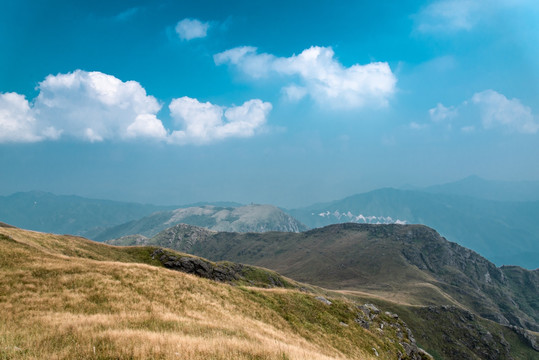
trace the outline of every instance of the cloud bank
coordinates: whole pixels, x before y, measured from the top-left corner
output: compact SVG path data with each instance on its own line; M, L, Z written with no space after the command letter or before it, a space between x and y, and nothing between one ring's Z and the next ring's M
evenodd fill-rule
M248 77L255 80L278 76L292 82L282 88L282 92L286 98L292 101L296 101L308 95L320 105L335 108L359 108L370 105L379 106L387 106L389 97L395 92L396 78L386 62L375 62L364 65L356 64L346 68L336 59L332 48L314 46L290 57L279 57L265 53L259 54L255 47L244 46L231 49L215 55L214 60L217 65L224 64L232 65Z
M476 131L478 125L469 123L470 119L479 117L481 121L480 126L485 130L489 130L498 129L508 133L535 134L539 131L539 124L530 107L523 105L520 100L515 98L509 99L504 95L491 89L488 89L474 94L469 100L463 102L457 106L451 106L447 107L440 103L435 107L429 110L429 114L432 122L440 124L449 123L448 128L451 129L451 124L448 122L459 120L464 123L460 128L463 133L470 133ZM410 124L410 128L417 130L423 129L429 125L414 122ZM461 116L461 113L468 113L468 116Z
M209 23L200 21L196 19L190 19L186 18L178 22L175 28L175 30L179 37L183 40L191 40L197 38L202 38L206 37L208 28L209 28Z
M234 106L227 108L185 97L173 100L169 107L173 119L178 127L167 130L157 115L163 106L153 96L147 95L146 90L136 81L122 81L113 76L98 72L76 71L66 74L50 75L38 85L39 95L30 103L23 95L12 93L0 93L0 143L17 142L34 142L64 138L73 138L90 142L99 142L109 140L120 140L149 139L180 144L194 143L203 144L232 137L253 137L266 123L272 104L255 99L246 102L241 106Z

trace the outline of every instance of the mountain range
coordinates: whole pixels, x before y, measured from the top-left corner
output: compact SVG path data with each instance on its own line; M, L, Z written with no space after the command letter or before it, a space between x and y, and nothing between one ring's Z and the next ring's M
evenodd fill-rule
M351 196L339 200L288 210L269 205L242 205L234 202L202 203L180 206L158 206L89 199L73 196L60 196L39 192L19 193L8 196L0 197L0 219L17 226L39 231L75 234L102 241L129 235L152 237L160 231L180 222L220 231L246 232L283 231L299 231L339 223L423 224L435 228L443 237L476 251L498 265L517 265L530 269L539 268L539 182L506 182L486 180L473 176L456 182L419 189L381 189Z
M55 195L47 192L37 191L15 193L8 196L0 196L0 219L6 222L22 228L52 233L63 234L83 235L88 236L102 231L108 227L143 217L157 211L166 210L174 207L104 200L92 199L71 195Z
M314 228L336 223L354 222L359 223L382 223L423 224L436 229L444 236L451 240L480 253L498 265L518 265L532 269L539 267L539 201L517 202L487 200L460 195L436 194L423 191L402 190L387 188L356 195L328 203L317 204L307 207L287 211L310 228Z
M505 181L487 180L477 176L473 175L460 180L443 184L430 186L423 188L411 188L414 190L421 190L426 192L467 196L489 200L502 201L539 201L539 181Z
M506 278L501 280L495 267L471 252L438 238L434 231L423 226L397 225L337 225L301 233L253 233L241 234L217 232L185 225L175 225L176 235L184 234L182 243L193 250L203 244L226 247L228 237L242 239L247 251L242 254L256 260L264 252L274 260L309 257L298 265L290 263L289 268L325 281L342 274L347 290L332 291L296 281L267 269L228 261L218 262L154 246L115 247L75 237L26 231L2 224L0 228L0 281L1 301L0 355L7 358L153 358L228 359L424 359L534 359L539 351L536 335L519 327L507 326L488 320L458 301L442 295L425 298L429 304L411 304L413 297L405 291L410 282L394 288L392 297L380 296L388 288L389 272L398 276L393 285L406 278L425 281L426 294L433 294L434 276L442 283L453 277L453 282L463 280L458 274L466 274L470 286L479 286L484 292L490 283L503 296L510 295L514 301L521 285L503 269ZM368 279L357 273L368 269L359 267L350 273L345 270L355 265L350 263L335 264L327 257L329 249L345 253L357 248L365 256L355 259L361 263L364 259L371 267L379 261L389 261L370 270ZM365 286L365 281L386 280L379 284L371 282L373 293L350 290L354 277ZM467 257L470 266L462 269L461 255ZM395 242L405 245L392 252ZM490 281L481 273L486 270L491 276ZM414 250L404 254L398 252L408 248ZM482 277L473 277L474 268ZM357 251L344 260L354 259ZM425 277L426 270L431 272L431 277ZM512 293L503 287L511 285ZM463 291L470 288L460 285Z
M259 232L274 231L297 232L307 230L306 226L273 205L250 205L235 207L223 207L207 205L196 207L181 208L173 210L157 212L143 218L109 228L93 237L94 240L102 241L134 234L149 237L153 236L165 229L177 224L184 223L203 227L217 231L242 232Z
M217 232L182 224L172 227L143 242L144 245L154 245L194 254L214 260L227 260L267 267L296 280L331 289L352 292L358 291L376 295L388 300L398 296L399 301L412 305L455 305L469 310L504 325L514 325L539 332L539 270L530 271L516 266L498 267L473 251L446 240L434 230L422 225L380 225L347 223L327 226L301 233L243 233ZM126 238L108 241L115 245L134 245L132 241Z

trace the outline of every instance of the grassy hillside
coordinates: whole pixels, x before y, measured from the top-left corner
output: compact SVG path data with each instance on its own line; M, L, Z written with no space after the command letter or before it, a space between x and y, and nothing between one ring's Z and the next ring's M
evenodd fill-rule
M294 288L297 284L290 280L291 288L264 288L223 283L164 268L191 256L149 247L120 248L92 242L78 237L44 234L0 226L0 359L131 359L135 358L146 359L366 359L429 358L415 348L404 323L389 313L368 313L355 303L342 297L321 298L315 294ZM245 275L245 279L258 279L266 287L267 271L250 267L255 273ZM368 322L370 330L361 325L359 321ZM210 263L216 267L224 264Z
M476 253L444 239L435 230L419 225L390 225L340 224L301 233L281 233L273 232L262 234L216 233L183 225L167 230L151 239L148 243L191 253L215 260L228 260L268 267L296 280L332 289L364 291L396 302L412 305L457 305L501 324L510 324L534 330L539 330L539 271L531 271L516 267L497 267Z

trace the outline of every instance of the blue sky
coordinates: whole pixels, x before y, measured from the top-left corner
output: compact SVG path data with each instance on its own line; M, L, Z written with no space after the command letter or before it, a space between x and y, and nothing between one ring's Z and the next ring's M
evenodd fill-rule
M224 200L273 204L290 207L330 200L380 187L406 185L422 186L456 180L472 174L498 180L539 180L539 4L532 0L457 0L430 1L230 1L91 1L0 1L0 193L6 195L17 191L38 190L120 200L169 204Z

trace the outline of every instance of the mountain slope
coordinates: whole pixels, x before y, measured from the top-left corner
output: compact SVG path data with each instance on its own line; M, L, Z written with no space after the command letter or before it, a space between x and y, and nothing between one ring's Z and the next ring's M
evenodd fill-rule
M503 201L539 201L539 181L520 181L516 182L487 180L476 176L470 176L461 180L444 184L431 186L421 189L427 192L468 196L490 200Z
M389 313L372 312L372 307L359 306L343 298L327 298L292 289L263 289L254 287L234 286L163 268L172 259L197 258L164 250L157 254L154 247L117 248L75 237L53 235L0 227L0 357L8 359L56 358L61 359L86 358L233 359L427 359L431 358L416 347L411 332L401 320ZM358 318L373 329L383 327L384 331L369 330L360 325Z
M50 193L33 191L13 194L9 196L0 196L0 219L6 222L19 227L33 230L63 234L86 235L101 231L105 228L145 216L157 211L170 209L170 207L83 198L78 196L55 195Z
M361 291L380 296L387 299L412 305L457 305L502 324L511 324L539 331L539 270L530 271L514 266L497 268L494 264L472 251L439 236L436 231L421 225L392 225L338 224L301 233L283 233L273 232L261 234L217 233L182 225L167 230L148 240L148 243L184 251L215 260L228 260L268 267L296 280L332 289Z
M383 189L353 196L329 203L312 205L306 208L290 210L290 214L312 228L336 223L353 222L363 223L370 218L375 222L404 222L410 224L422 224L435 228L444 236L451 240L480 253L498 265L509 264L518 265L531 269L539 268L539 202L499 202L454 195L434 194L418 191L410 191L391 189Z
M101 241L137 234L150 237L165 229L177 224L182 223L203 227L213 230L219 231L242 232L257 232L274 231L297 232L307 230L304 225L275 206L269 205L248 205L235 208L212 206L193 207L155 213L149 216L110 228L93 237L94 240Z

